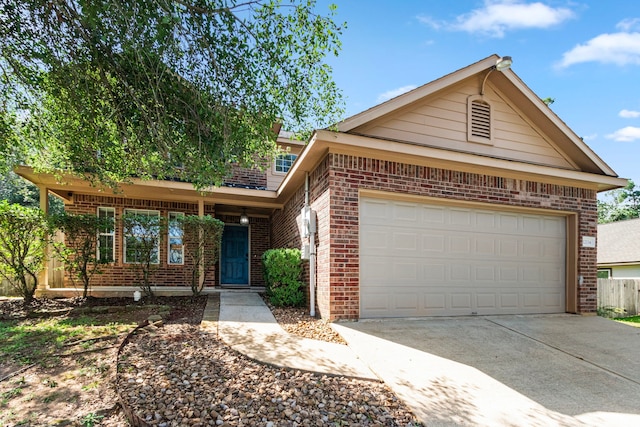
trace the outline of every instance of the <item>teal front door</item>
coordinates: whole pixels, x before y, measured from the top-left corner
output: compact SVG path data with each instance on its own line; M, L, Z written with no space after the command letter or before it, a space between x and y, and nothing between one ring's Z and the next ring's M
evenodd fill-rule
M249 248L248 227L233 225L225 225L222 240L220 264L221 264L221 270L220 285L249 285Z

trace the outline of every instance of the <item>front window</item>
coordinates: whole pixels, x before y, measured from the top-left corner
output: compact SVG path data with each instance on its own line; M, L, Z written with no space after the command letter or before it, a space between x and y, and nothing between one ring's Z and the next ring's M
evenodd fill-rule
M154 264L159 264L160 219L160 211L128 209L124 213L131 218L125 223L124 232L124 263L144 263L148 254L150 262Z
M612 278L611 277L612 269L606 268L608 269L598 269L597 272L597 278L608 279Z
M275 172L282 173L287 173L298 156L294 154L283 154L277 156L275 160Z
M105 220L109 225L99 230L98 237L97 257L98 261L107 263L108 262L114 262L115 258L115 208L107 207L98 207L98 217Z
M176 212L169 212L168 217L168 264L178 265L184 263L183 231L180 219L184 217L184 213Z

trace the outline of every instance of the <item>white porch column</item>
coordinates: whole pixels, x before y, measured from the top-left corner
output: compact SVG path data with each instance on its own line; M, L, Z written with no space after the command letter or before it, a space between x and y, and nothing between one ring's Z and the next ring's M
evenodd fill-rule
M40 289L43 290L49 290L49 256L51 252L51 249L48 244L45 248L45 254L43 262L44 263L42 271L40 273L38 280L38 288L36 292ZM39 186L39 195L40 209L45 215L49 214L48 188L44 186Z

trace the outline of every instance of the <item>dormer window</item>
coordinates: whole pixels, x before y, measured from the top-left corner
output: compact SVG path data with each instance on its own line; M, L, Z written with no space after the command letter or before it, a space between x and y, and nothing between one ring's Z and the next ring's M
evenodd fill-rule
M297 154L283 154L277 156L275 160L275 173L287 173L290 169L297 157Z
M473 142L487 144L492 144L493 135L492 116L492 106L482 96L477 95L468 98L468 141Z

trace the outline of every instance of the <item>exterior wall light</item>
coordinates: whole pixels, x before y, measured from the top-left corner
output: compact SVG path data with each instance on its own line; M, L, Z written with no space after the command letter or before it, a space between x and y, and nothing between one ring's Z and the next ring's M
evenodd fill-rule
M246 208L244 208L242 213L240 217L240 224L243 225L248 225L249 223L249 217L248 217L246 212Z
M510 68L513 62L511 56L506 56L499 58L496 62L496 64L490 67L489 70L485 76L483 81L481 87L480 95L484 95L484 90L485 84L488 78L492 71L496 70L500 72L507 70Z
M499 59L498 59L496 63L495 68L497 71L502 71L510 68L513 62L511 56L505 56Z

